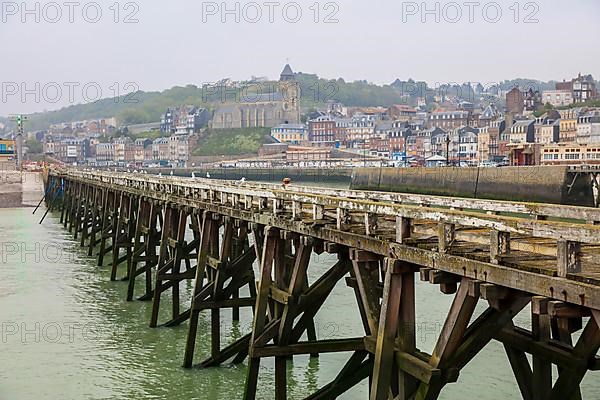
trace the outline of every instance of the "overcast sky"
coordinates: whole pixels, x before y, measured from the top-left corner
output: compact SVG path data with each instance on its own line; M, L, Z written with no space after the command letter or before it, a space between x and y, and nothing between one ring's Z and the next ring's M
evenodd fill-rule
M403 2L394 0L270 2L259 0L254 3L243 1L226 3L231 13L225 13L221 2L204 2L197 0L145 0L137 3L119 2L117 16L114 0L80 3L70 6L59 0L54 4L27 2L31 14L24 11L20 3L2 2L0 33L2 46L0 115L56 109L69 104L85 101L83 87L87 85L87 99L95 99L100 88L104 97L111 97L119 87L119 94L137 87L142 90L163 90L172 86L213 82L221 78L246 79L254 75L276 78L288 59L295 71L310 72L327 78L362 79L377 83L391 83L395 78L425 80L431 84L466 81L488 83L519 77L547 80L569 79L579 72L600 76L600 3L596 0L546 0L535 3L520 1L517 14L514 0L491 2L438 2L425 2L432 13L424 14L421 2ZM98 23L93 23L98 9L103 13ZM31 91L23 98L25 88Z

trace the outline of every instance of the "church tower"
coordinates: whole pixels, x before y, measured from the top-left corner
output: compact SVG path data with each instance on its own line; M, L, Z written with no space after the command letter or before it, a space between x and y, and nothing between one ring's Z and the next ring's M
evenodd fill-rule
M283 121L292 124L300 124L300 116L299 99L300 91L299 84L296 80L296 76L289 64L286 64L280 76L280 92L283 98Z

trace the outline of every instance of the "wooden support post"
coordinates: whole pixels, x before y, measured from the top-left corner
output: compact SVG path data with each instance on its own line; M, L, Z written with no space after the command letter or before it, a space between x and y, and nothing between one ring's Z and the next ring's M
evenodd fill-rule
M152 277L152 270L158 265L158 257L157 250L160 246L160 239L162 235L163 223L161 222L161 231L158 231L158 222L163 220L162 208L156 203L152 202L150 206L150 223L145 241L146 245L145 253L147 258L145 264L145 295L140 298L140 300L149 300L153 294Z
M557 246L558 277L566 277L570 274L581 272L581 262L580 257L581 247L580 243L564 240L559 240Z
M501 257L510 254L510 232L501 232L494 230L490 230L490 262L494 264L499 264L501 261Z
M164 223L162 226L162 232L160 244L159 257L157 266L156 283L155 281L153 300L151 318L149 326L152 328L156 327L158 322L158 313L159 311L161 294L163 290L163 283L161 275L161 271L164 267L167 261L168 255L168 241L172 228L173 212L172 208L168 206L165 206L164 219Z
M455 224L440 223L438 227L438 249L440 253L447 253L449 250L455 239Z
M265 238L261 260L261 274L258 286L258 291L256 303L254 319L249 352L250 358L245 386L244 400L254 400L256 396L259 369L260 365L260 358L253 356L254 346L258 338L263 332L266 324L268 301L272 279L273 262L275 258L276 250L276 243L279 239L279 231L271 227L265 227Z
M142 254L145 258L149 255L147 253L148 237L143 234L143 228L147 228L150 224L150 204L141 196L138 201L138 216L136 220L136 225L134 237L133 253L131 262L129 266L128 277L128 284L127 301L132 301L133 299L135 280L138 274L137 266L138 264L138 259L142 259ZM141 242L144 238L145 243Z
M110 214L111 212L109 208L113 205L112 199L114 194L111 190L106 190L103 201L102 210L100 236L100 247L98 257L98 266L103 266L104 262L104 257L107 252L106 241L110 236L112 224Z
M90 224L92 213L92 209L93 197L96 190L96 186L87 185L87 187L83 204L82 217L81 230L81 234L80 247L85 247L85 243L88 237Z
M313 220L318 221L323 220L324 216L324 207L321 205L314 204L313 207Z
M210 247L211 235L213 231L212 225L214 224L211 213L205 211L202 216L201 229L201 236L199 248L193 294L191 302L190 320L186 347L185 349L184 362L183 366L186 368L191 368L193 363L193 358L195 347L199 314L200 310L195 307L199 295L203 287L203 283L205 278L208 259L210 252Z
M401 216L396 216L396 242L403 244L406 239L410 238L411 234L412 226L412 219Z
M388 259L385 277L380 317L376 345L373 374L370 395L370 400L388 400L394 367L395 344L401 327L402 350L415 351L414 294L414 270L397 260ZM401 373L398 378L403 381L399 383L402 388L402 395L401 400L408 400L415 387L411 387L411 382L405 374Z
M543 400L548 399L552 385L552 366L551 362L535 354L533 356L533 400ZM539 342L547 342L550 338L550 318L548 314L548 299L543 297L532 297L532 339Z
M124 239L122 234L123 228L123 220L126 216L128 204L129 203L123 192L120 193L119 210L117 217L116 215L115 229L113 232L112 255L112 263L110 279L112 281L116 281L117 268L120 262L120 250Z
M353 264L353 268L360 298L368 326L368 330L366 334L372 336L377 336L379 322L380 308L380 297L377 288L379 281L379 257L373 254L357 250L352 250L350 256Z
M185 259L187 259L188 252L186 251L187 243L185 239L188 217L187 211L183 210L179 210L177 217L177 226L175 247L173 253L173 261L171 270L173 282L172 289L172 320L177 320L180 316L180 282L184 279L177 276L181 273L181 262Z
M306 288L307 272L312 251L313 241L309 238L305 238L309 240L303 241L298 250L295 259L289 286L288 293L290 297L287 305L282 312L281 321L278 335L280 344L284 345L291 343L291 334L294 320L298 314L300 296Z
M464 278L461 283L453 302L430 360L430 365L436 368L444 369L450 366L449 360L461 343L476 306L479 295L478 292L476 297L470 296L474 293L472 286L474 284L471 280ZM421 383L417 391L415 400L432 400L437 398L444 384L440 378L432 380L429 384Z
M416 342L416 308L415 285L415 277L414 266L408 266L404 265L402 271L402 279L400 317L400 327L397 342L400 350L406 354L413 354L417 351ZM415 393L418 387L418 380L408 373L404 365L407 362L396 356L396 369L398 372L398 393L397 398L400 400L410 400Z
M97 240L97 234L99 231L102 235L102 217L100 214L100 209L103 204L103 200L105 196L105 189L101 188L98 188L94 197L93 207L91 219L92 219L91 226L91 231L89 236L88 251L88 255L90 258L93 254L93 250L98 243Z
M347 210L338 207L336 211L336 225L338 230L342 231L345 229L345 225L349 223L350 219L350 217L347 211Z
M220 253L220 258L218 252L219 234L216 228L216 224L213 225L212 238L211 242L216 245L211 255L219 257L220 265L214 273L214 278L212 300L217 301L222 300L223 285L226 278L225 273L225 269L228 265L234 231L233 222L230 218L226 218L224 226L223 238ZM211 311L211 358L217 358L220 356L221 346L220 308L213 308ZM218 254L213 254L216 249Z
M533 380L533 375L530 364L524 351L512 347L504 343L504 347L522 396L524 400L533 400L534 389L532 384Z
M292 219L297 221L302 219L302 203L295 201L293 201L292 204Z
M364 217L365 233L368 237L374 235L377 229L378 225L377 215L375 214L369 213L365 213Z

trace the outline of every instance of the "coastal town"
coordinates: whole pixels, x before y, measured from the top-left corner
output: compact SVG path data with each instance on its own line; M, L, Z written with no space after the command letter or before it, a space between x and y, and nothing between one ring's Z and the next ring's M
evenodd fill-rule
M222 166L316 166L339 165L350 166L371 165L405 167L440 167L445 166L478 167L600 164L600 111L597 85L592 75L582 75L556 82L553 89L541 90L516 86L509 90L488 90L481 85L462 84L459 88L448 86L422 96L406 96L406 104L355 106L345 105L332 96L310 110L301 106L303 96L296 75L288 63L275 84L255 95L244 95L214 103L210 108L193 105L173 105L156 118L158 122L124 126L115 117L50 124L47 129L23 132L27 144L34 142L40 143L40 151L45 159L59 163L103 167L191 167L205 163L217 163ZM242 136L248 129L263 129L259 147L254 151L233 156L215 153L197 157L197 149L202 147L208 130L216 136L225 131L239 131ZM0 146L0 157L11 160L16 156L15 133L7 134ZM226 80L219 84L238 89L242 84ZM32 149L25 147L25 154L32 154Z
M362 1L101 1L23 1L0 4L1 29L4 33L0 106L0 400L96 400L101 399L178 400L600 400L600 52L600 1Z

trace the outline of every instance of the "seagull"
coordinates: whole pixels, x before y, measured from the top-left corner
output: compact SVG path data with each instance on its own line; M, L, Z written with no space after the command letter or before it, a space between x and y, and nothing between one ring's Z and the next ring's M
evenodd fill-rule
M160 177L162 177L162 173L160 171L158 175Z
M191 173L192 179L193 179L197 178L196 177L194 172Z
M173 176L173 172L171 169L170 176Z
M243 176L240 180L240 183L245 183L246 182L246 178L244 177Z
M206 178L210 179L211 177L209 172L206 173Z

